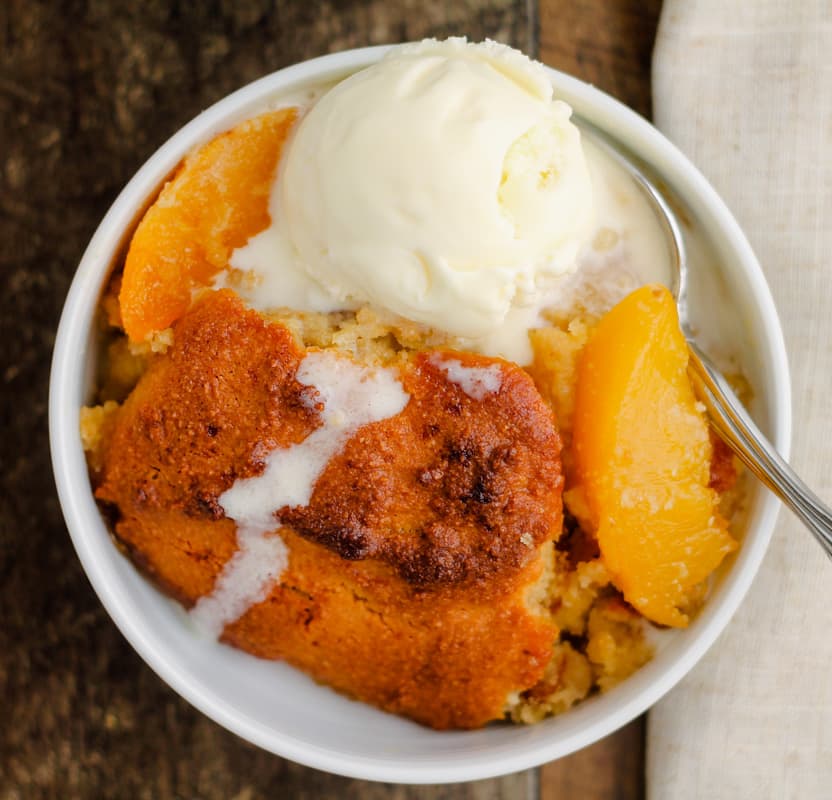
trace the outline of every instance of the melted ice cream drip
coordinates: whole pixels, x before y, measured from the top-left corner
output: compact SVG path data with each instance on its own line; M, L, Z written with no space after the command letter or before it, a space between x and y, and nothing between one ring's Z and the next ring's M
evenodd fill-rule
M501 389L503 377L501 365L493 364L486 367L474 367L463 365L461 361L456 359L449 359L439 354L433 354L430 358L431 363L444 372L449 381L461 387L464 392L474 400L481 401L488 395L495 394Z
M318 479L330 461L362 426L396 416L407 406L409 397L391 370L367 368L328 352L312 352L304 358L296 374L296 380L316 391L308 402L319 411L322 424L302 442L269 453L263 473L256 477L240 479L218 499L226 515L237 522L238 551L226 564L211 594L201 598L190 613L196 625L217 638L227 624L239 618L253 605L264 600L287 565L288 553L280 534L274 513L284 507L308 506Z

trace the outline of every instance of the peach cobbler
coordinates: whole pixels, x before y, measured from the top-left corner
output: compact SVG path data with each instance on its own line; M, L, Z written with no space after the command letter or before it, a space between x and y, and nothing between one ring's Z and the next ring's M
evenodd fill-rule
M262 657L284 660L340 692L437 728L474 728L499 719L535 723L621 681L651 658L650 628L685 626L706 599L708 577L737 545L728 529L737 499L734 461L710 431L687 376L687 351L669 291L650 278L662 267L662 236L637 195L581 138L537 65L503 46L451 40L403 47L301 106L263 110L189 154L143 215L101 301L102 357L96 404L81 410L81 431L95 492L118 546L159 588L187 608L195 632Z

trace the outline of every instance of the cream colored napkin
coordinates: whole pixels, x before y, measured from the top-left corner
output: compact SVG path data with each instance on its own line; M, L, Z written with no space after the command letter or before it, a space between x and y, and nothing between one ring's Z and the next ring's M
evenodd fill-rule
M704 172L738 218L762 264L781 316L792 369L795 430L791 463L822 497L832 501L832 2L828 0L665 0L653 61L655 123ZM773 798L832 798L832 565L788 511L783 509L770 551L739 613L702 662L649 716L647 781L650 800Z

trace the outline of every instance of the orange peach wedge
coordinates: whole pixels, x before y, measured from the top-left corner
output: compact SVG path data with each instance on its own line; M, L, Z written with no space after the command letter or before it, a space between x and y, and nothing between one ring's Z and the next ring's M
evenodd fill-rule
M215 138L187 157L173 178L165 186L136 229L127 254L119 297L123 326L131 341L142 342L155 332L167 328L188 310L194 289L209 285L213 277L228 265L231 252L270 224L269 196L284 142L297 115L296 109L283 109L248 120Z
M579 358L573 440L577 480L587 502L603 559L625 599L652 622L681 628L689 622L685 609L691 590L703 581L736 546L718 509L718 494L708 486L712 451L706 418L698 406L687 374L688 354L671 294L662 286L645 286L630 294L600 321Z

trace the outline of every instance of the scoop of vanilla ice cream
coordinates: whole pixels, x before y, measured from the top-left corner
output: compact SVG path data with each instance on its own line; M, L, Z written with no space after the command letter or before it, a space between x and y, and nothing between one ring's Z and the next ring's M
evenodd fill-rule
M575 269L577 253L593 228L592 188L577 128L570 121L571 108L553 97L552 87L543 68L516 50L491 42L471 44L461 39L431 40L394 49L378 63L344 80L324 95L303 118L290 145L278 185L284 233L305 269L338 299L370 303L416 321L463 337L482 337L501 324L512 305L531 305L546 276L556 276Z

